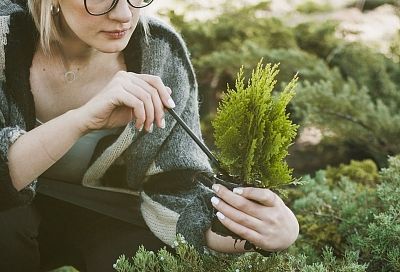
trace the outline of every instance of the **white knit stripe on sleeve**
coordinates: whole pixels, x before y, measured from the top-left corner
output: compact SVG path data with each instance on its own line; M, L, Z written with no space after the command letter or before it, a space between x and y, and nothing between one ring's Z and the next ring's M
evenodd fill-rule
M179 214L163 206L159 203L154 201L146 194L142 191L141 196L143 201L141 205L141 212L144 219L147 225L156 237L160 239L163 242L168 245L173 246L177 234L176 232L176 228L179 217Z
M113 163L126 149L132 142L132 140L136 133L136 129L133 122L127 124L124 130L115 142L104 151L93 163L87 170L84 175L82 183L84 186L96 188L100 186L101 188L100 180L107 170Z
M158 166L157 165L155 161L153 161L148 170L146 173L146 176L150 176L158 174L164 172L162 168Z
M4 81L5 79L4 71L5 67L5 52L4 47L7 43L7 35L9 32L9 28L10 16L0 16L0 81Z

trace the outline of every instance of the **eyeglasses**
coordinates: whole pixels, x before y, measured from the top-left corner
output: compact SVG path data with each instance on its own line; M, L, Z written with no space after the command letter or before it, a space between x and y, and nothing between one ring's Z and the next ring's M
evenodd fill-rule
M94 16L98 16L103 15L109 12L116 6L119 1L120 0L84 0L85 8L88 13ZM130 6L131 6L135 8L143 8L149 5L154 1L152 0L127 0Z

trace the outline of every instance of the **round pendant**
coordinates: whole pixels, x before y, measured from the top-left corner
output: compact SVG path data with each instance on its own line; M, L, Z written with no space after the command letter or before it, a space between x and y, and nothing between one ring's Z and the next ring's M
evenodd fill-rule
M65 79L68 83L73 82L76 78L76 73L72 71L69 71L64 74Z

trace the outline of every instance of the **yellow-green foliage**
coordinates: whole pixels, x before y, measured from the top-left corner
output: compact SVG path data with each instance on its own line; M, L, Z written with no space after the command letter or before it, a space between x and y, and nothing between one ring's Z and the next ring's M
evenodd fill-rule
M288 148L296 135L297 125L293 124L286 112L286 107L295 94L294 90L298 77L293 78L283 91L276 95L272 93L277 82L275 78L279 72L278 65L264 65L260 62L246 85L242 68L238 74L234 91L228 87L227 95L222 100L215 119L212 124L215 130L215 143L219 151L218 156L224 166L234 175L238 176L247 184L259 187L266 187L271 188L290 183L292 180L291 171L284 160L288 153Z
M325 3L323 4L313 1L309 0L297 6L297 11L304 13L312 13L325 12L332 11L333 9L333 8L329 3Z
M312 216L304 214L298 214L297 217L300 226L301 226L304 237L307 240L312 241L312 245L317 248L321 249L325 246L331 246L336 250L341 249L341 244L343 243L343 239L342 235L338 232L338 228L339 220L335 220L335 218L327 218L327 220L320 219L319 221L312 221L313 218L320 216L328 215L332 214L332 211L329 211L329 207L323 207Z
M348 164L342 164L338 167L327 167L326 172L326 178L328 179L328 183L332 186L343 178L347 178L355 182L366 185L373 185L377 184L379 176L378 173L378 169L375 163L371 160L357 161L353 160Z

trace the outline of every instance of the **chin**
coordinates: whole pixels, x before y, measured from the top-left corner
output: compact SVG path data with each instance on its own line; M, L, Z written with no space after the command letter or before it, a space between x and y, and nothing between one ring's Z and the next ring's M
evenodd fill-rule
M94 47L98 50L104 53L115 53L120 52L125 49L129 42L132 35L132 33L130 33L124 37L120 39L115 39L103 38L99 39L97 43Z
M99 51L105 53L115 53L123 51L125 49L126 45L124 46L120 46L110 47L104 48L106 47L98 48L96 49Z
M95 46L96 49L101 52L106 53L115 53L120 52L125 49L129 41L129 40L125 41L106 41L100 44L98 45L100 46Z

